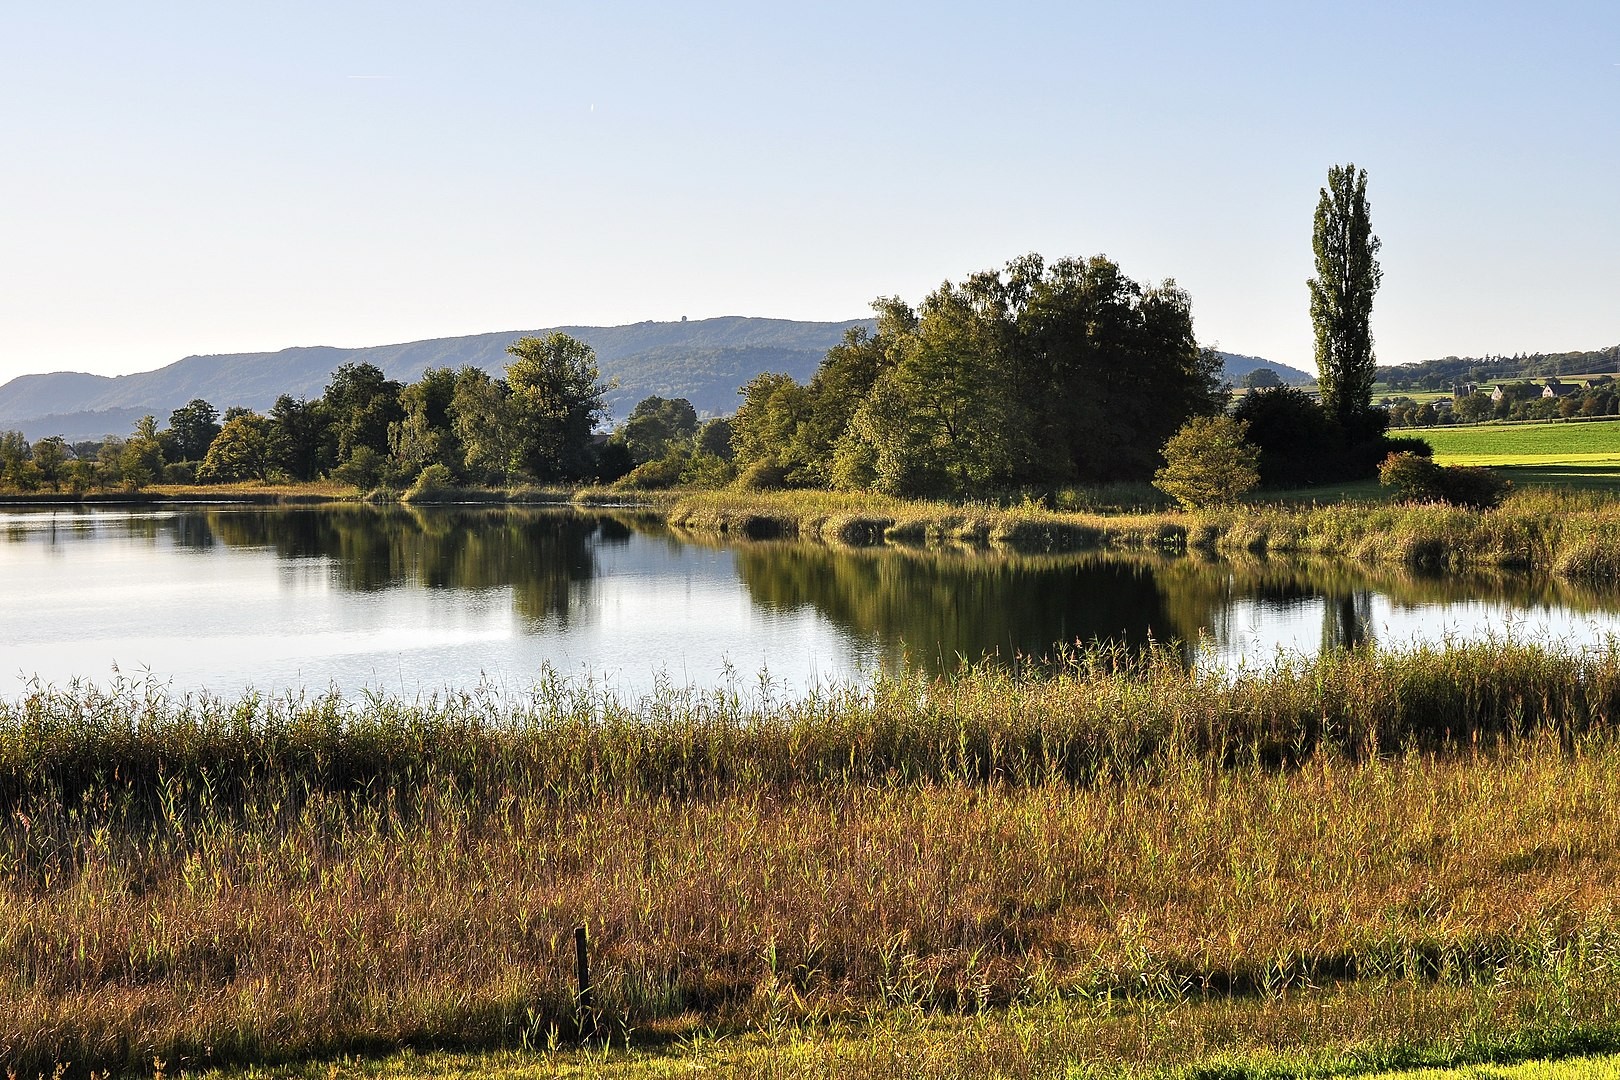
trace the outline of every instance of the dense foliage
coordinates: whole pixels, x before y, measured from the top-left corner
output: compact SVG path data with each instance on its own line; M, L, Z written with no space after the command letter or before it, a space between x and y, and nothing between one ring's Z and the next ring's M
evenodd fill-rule
M1155 475L1153 484L1188 509L1231 503L1259 484L1258 450L1246 441L1247 423L1223 415L1211 417L1193 417L1165 445L1163 452L1166 463Z
M1371 232L1369 208L1366 197L1366 172L1351 165L1330 167L1327 186L1321 190L1314 220L1313 241L1316 275L1308 282L1311 316L1315 332L1315 350L1323 408L1343 429L1355 428L1359 416L1368 411L1376 370L1370 326L1371 303L1383 276L1376 257L1381 242Z
M280 396L268 414L232 407L222 417L211 403L199 398L174 411L161 431L151 415L140 419L132 436L68 447L60 438L42 439L32 448L20 432L0 432L0 486L26 491L120 487L134 491L157 482L239 483L284 480L306 482L328 477L368 489L383 483L406 487L433 470L422 492L457 482L568 481L597 478L600 462L592 431L605 414L603 385L590 347L560 332L541 338L523 338L511 345L504 379L493 379L480 369L428 369L417 382L403 386L369 363L341 364L317 400Z
M807 386L781 374L763 374L745 385L732 440L743 479L758 486L830 487L910 495L959 495L1004 486L1150 478L1159 463L1158 449L1190 416L1218 413L1224 400L1219 358L1195 343L1189 297L1172 282L1143 287L1102 256L1046 262L1033 254L957 283L946 281L915 308L894 297L876 301L876 329L855 328L828 355Z

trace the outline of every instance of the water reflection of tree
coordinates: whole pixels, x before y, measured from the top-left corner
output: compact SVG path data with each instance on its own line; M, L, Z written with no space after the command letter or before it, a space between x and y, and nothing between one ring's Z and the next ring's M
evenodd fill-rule
M879 644L887 668L897 667L909 652L909 662L934 670L953 668L964 658L975 662L985 657L1045 659L1066 644L1107 640L1140 649L1151 638L1168 639L1170 623L1151 566L1092 558L1018 556L998 553L903 549L844 550L799 543L753 543L737 548L736 565L754 603L782 611L809 606L851 635Z
M198 511L195 520L175 532L177 542L198 546L204 533L230 546L264 548L287 560L326 559L335 585L351 591L370 592L410 585L431 589L479 591L509 587L516 612L530 621L572 625L590 610L591 586L598 572L596 546L627 543L630 531L621 522L560 511L484 508L324 507L273 511Z

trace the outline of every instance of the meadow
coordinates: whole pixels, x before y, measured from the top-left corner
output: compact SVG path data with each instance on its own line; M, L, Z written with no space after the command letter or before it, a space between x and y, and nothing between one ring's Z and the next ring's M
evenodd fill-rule
M0 1065L27 1077L72 1062L72 1071L290 1064L318 1071L398 1049L519 1051L512 1068L567 1073L775 1075L1066 1076L1072 1068L1260 1076L1285 1061L1319 1074L1620 1049L1620 730L1620 649L1578 654L1502 641L1446 651L1337 653L1213 678L1165 652L1080 652L1055 671L970 669L939 679L908 677L776 702L767 690L664 691L627 703L556 681L521 697L478 692L413 703L381 697L174 698L155 685L33 687L0 708ZM573 987L573 927L590 932L594 1011L582 1017ZM602 1036L589 1050L574 1049L584 1028Z
M1620 421L1605 419L1586 421L1442 426L1424 429L1416 433L1434 448L1436 460L1443 464L1487 466L1560 464L1598 466L1620 469Z

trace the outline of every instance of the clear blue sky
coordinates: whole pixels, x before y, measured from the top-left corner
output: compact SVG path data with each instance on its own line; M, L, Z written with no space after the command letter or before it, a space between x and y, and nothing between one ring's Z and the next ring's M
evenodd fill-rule
M0 378L61 368L116 373L155 368L187 354L312 344L365 345L492 330L738 314L810 319L860 318L878 294L917 300L937 284L1027 253L1111 256L1138 281L1174 277L1190 292L1201 340L1310 369L1311 212L1330 164L1365 166L1386 281L1372 316L1381 363L1459 354L1603 347L1620 342L1620 3L1218 2L821 4L17 2L0 3Z

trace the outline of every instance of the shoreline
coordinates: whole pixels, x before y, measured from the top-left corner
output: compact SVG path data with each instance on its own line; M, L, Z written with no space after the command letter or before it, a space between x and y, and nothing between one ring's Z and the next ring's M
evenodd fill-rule
M310 486L264 490L189 487L134 493L0 495L0 509L72 507L405 505L424 508L463 506L572 506L582 509L633 509L657 515L672 529L731 538L799 540L846 548L956 545L1031 553L1078 552L1143 552L1238 557L1274 555L1324 557L1438 573L1491 569L1543 572L1586 584L1620 583L1620 499L1601 494L1539 489L1514 492L1498 507L1484 512L1438 503L1393 503L1348 499L1319 504L1251 503L1218 509L1106 512L1052 509L1035 500L1007 506L988 502L948 503L812 490L758 492L676 489L649 491L603 488L446 489L429 497L405 498L400 493Z

